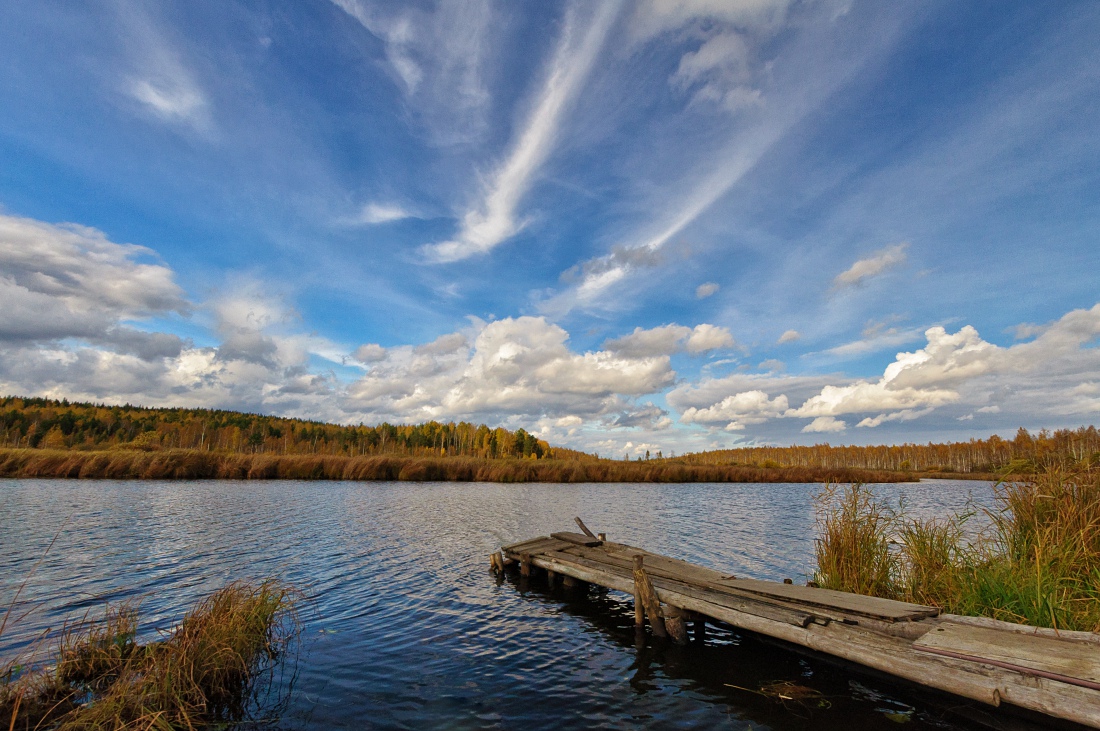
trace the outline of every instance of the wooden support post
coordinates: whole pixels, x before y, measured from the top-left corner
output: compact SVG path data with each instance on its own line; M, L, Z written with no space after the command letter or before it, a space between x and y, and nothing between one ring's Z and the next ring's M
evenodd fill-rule
M553 571L547 570L547 583L550 588L554 588L556 582L557 574Z
M665 620L665 626L669 636L676 644L685 645L688 643L688 639L685 618L685 612L673 606L667 606L664 610Z
M601 541L601 542L605 542L607 540L606 535L607 534L602 532L597 534L597 539Z
M492 571L497 574L503 573L503 563L499 552L494 552L490 554L490 566Z
M578 582L574 577L567 575L563 575L563 586L566 588L572 588L576 586Z
M686 645L688 640L686 624L682 618L678 617L674 617L665 619L665 624L668 634L676 644Z
M700 615L693 623L693 634L696 641L701 643L706 641L706 620Z
M633 557L633 575L636 597L640 596L654 635L658 637L667 637L664 621L661 615L659 600L650 580L644 569L644 555L638 554Z
M521 555L521 560L520 571L522 576L527 577L531 576L532 568L531 556L528 552Z

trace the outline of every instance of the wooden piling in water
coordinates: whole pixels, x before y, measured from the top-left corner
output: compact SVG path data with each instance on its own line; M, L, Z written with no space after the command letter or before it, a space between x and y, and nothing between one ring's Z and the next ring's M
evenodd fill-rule
M664 618L664 623L669 637L678 644L686 645L688 641L687 629L685 619L685 611L672 606L668 606L663 610Z
M502 564L520 563L522 577L530 576L534 566L555 574L554 582L590 584L634 595L638 642L645 643L644 622L648 615L655 636L673 635L678 642L687 637L679 625L691 623L697 640L704 635L707 620L785 641L934 689L995 706L1006 704L1100 729L1100 634L1044 630L988 619L942 615L932 607L788 583L745 578L606 540L586 533L554 533L503 547ZM519 588L526 591L527 578L521 578Z
M652 630L655 636L664 638L668 636L660 608L660 602L651 582L644 568L644 555L636 554L633 558L633 576L635 587L635 596L640 596Z

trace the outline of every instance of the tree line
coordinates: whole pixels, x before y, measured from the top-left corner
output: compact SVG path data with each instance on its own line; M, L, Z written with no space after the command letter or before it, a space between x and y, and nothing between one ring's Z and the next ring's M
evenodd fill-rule
M808 446L772 447L750 447L688 454L674 459L687 464L737 465L834 468L843 467L896 471L1030 474L1050 467L1073 468L1100 466L1100 435L1094 425L1075 429L1043 430L1034 435L1022 427L1011 440L995 436L963 442L865 446L832 446L826 443Z
M174 408L150 408L128 405L119 406L11 396L0 398L0 446L11 448L86 450L127 449L147 451L178 449L245 454L363 456L389 454L412 456L460 456L486 459L519 458L595 459L575 450L555 448L521 428L514 431L465 422L445 423L434 421L411 425L390 424L346 426L307 420L221 410Z

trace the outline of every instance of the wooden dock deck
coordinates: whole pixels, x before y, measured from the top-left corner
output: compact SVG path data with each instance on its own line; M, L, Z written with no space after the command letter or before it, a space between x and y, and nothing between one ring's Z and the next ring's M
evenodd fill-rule
M936 608L812 587L738 577L593 535L578 518L584 533L555 533L506 546L490 557L495 570L515 567L526 576L544 570L550 582L585 582L634 595L636 625L648 619L652 633L685 642L688 623L715 621L798 645L923 686L995 706L1005 704L1100 729L1100 634L1039 629L990 619L941 614Z

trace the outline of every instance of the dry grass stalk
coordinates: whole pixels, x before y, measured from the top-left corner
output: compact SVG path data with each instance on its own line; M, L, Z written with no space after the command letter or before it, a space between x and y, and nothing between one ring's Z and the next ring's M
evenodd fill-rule
M50 728L66 731L102 731L124 729L193 729L237 722L249 717L257 700L258 683L269 674L298 633L299 625L295 609L296 593L271 581L259 584L233 583L202 600L188 613L179 627L160 641L143 646L136 643L137 613L130 605L108 608L101 622L82 621L65 629L58 647L56 665L0 681L0 718L9 722L12 729Z
M949 612L1068 630L1100 631L1100 471L1091 470L1069 473L1053 468L1028 481L996 485L996 508L983 511L989 521L988 529L969 541L963 528L971 513L928 520L911 519L901 510L894 511L857 484L842 491L829 486L818 502L817 582L823 586L937 606ZM898 535L900 543L891 551L888 537Z

